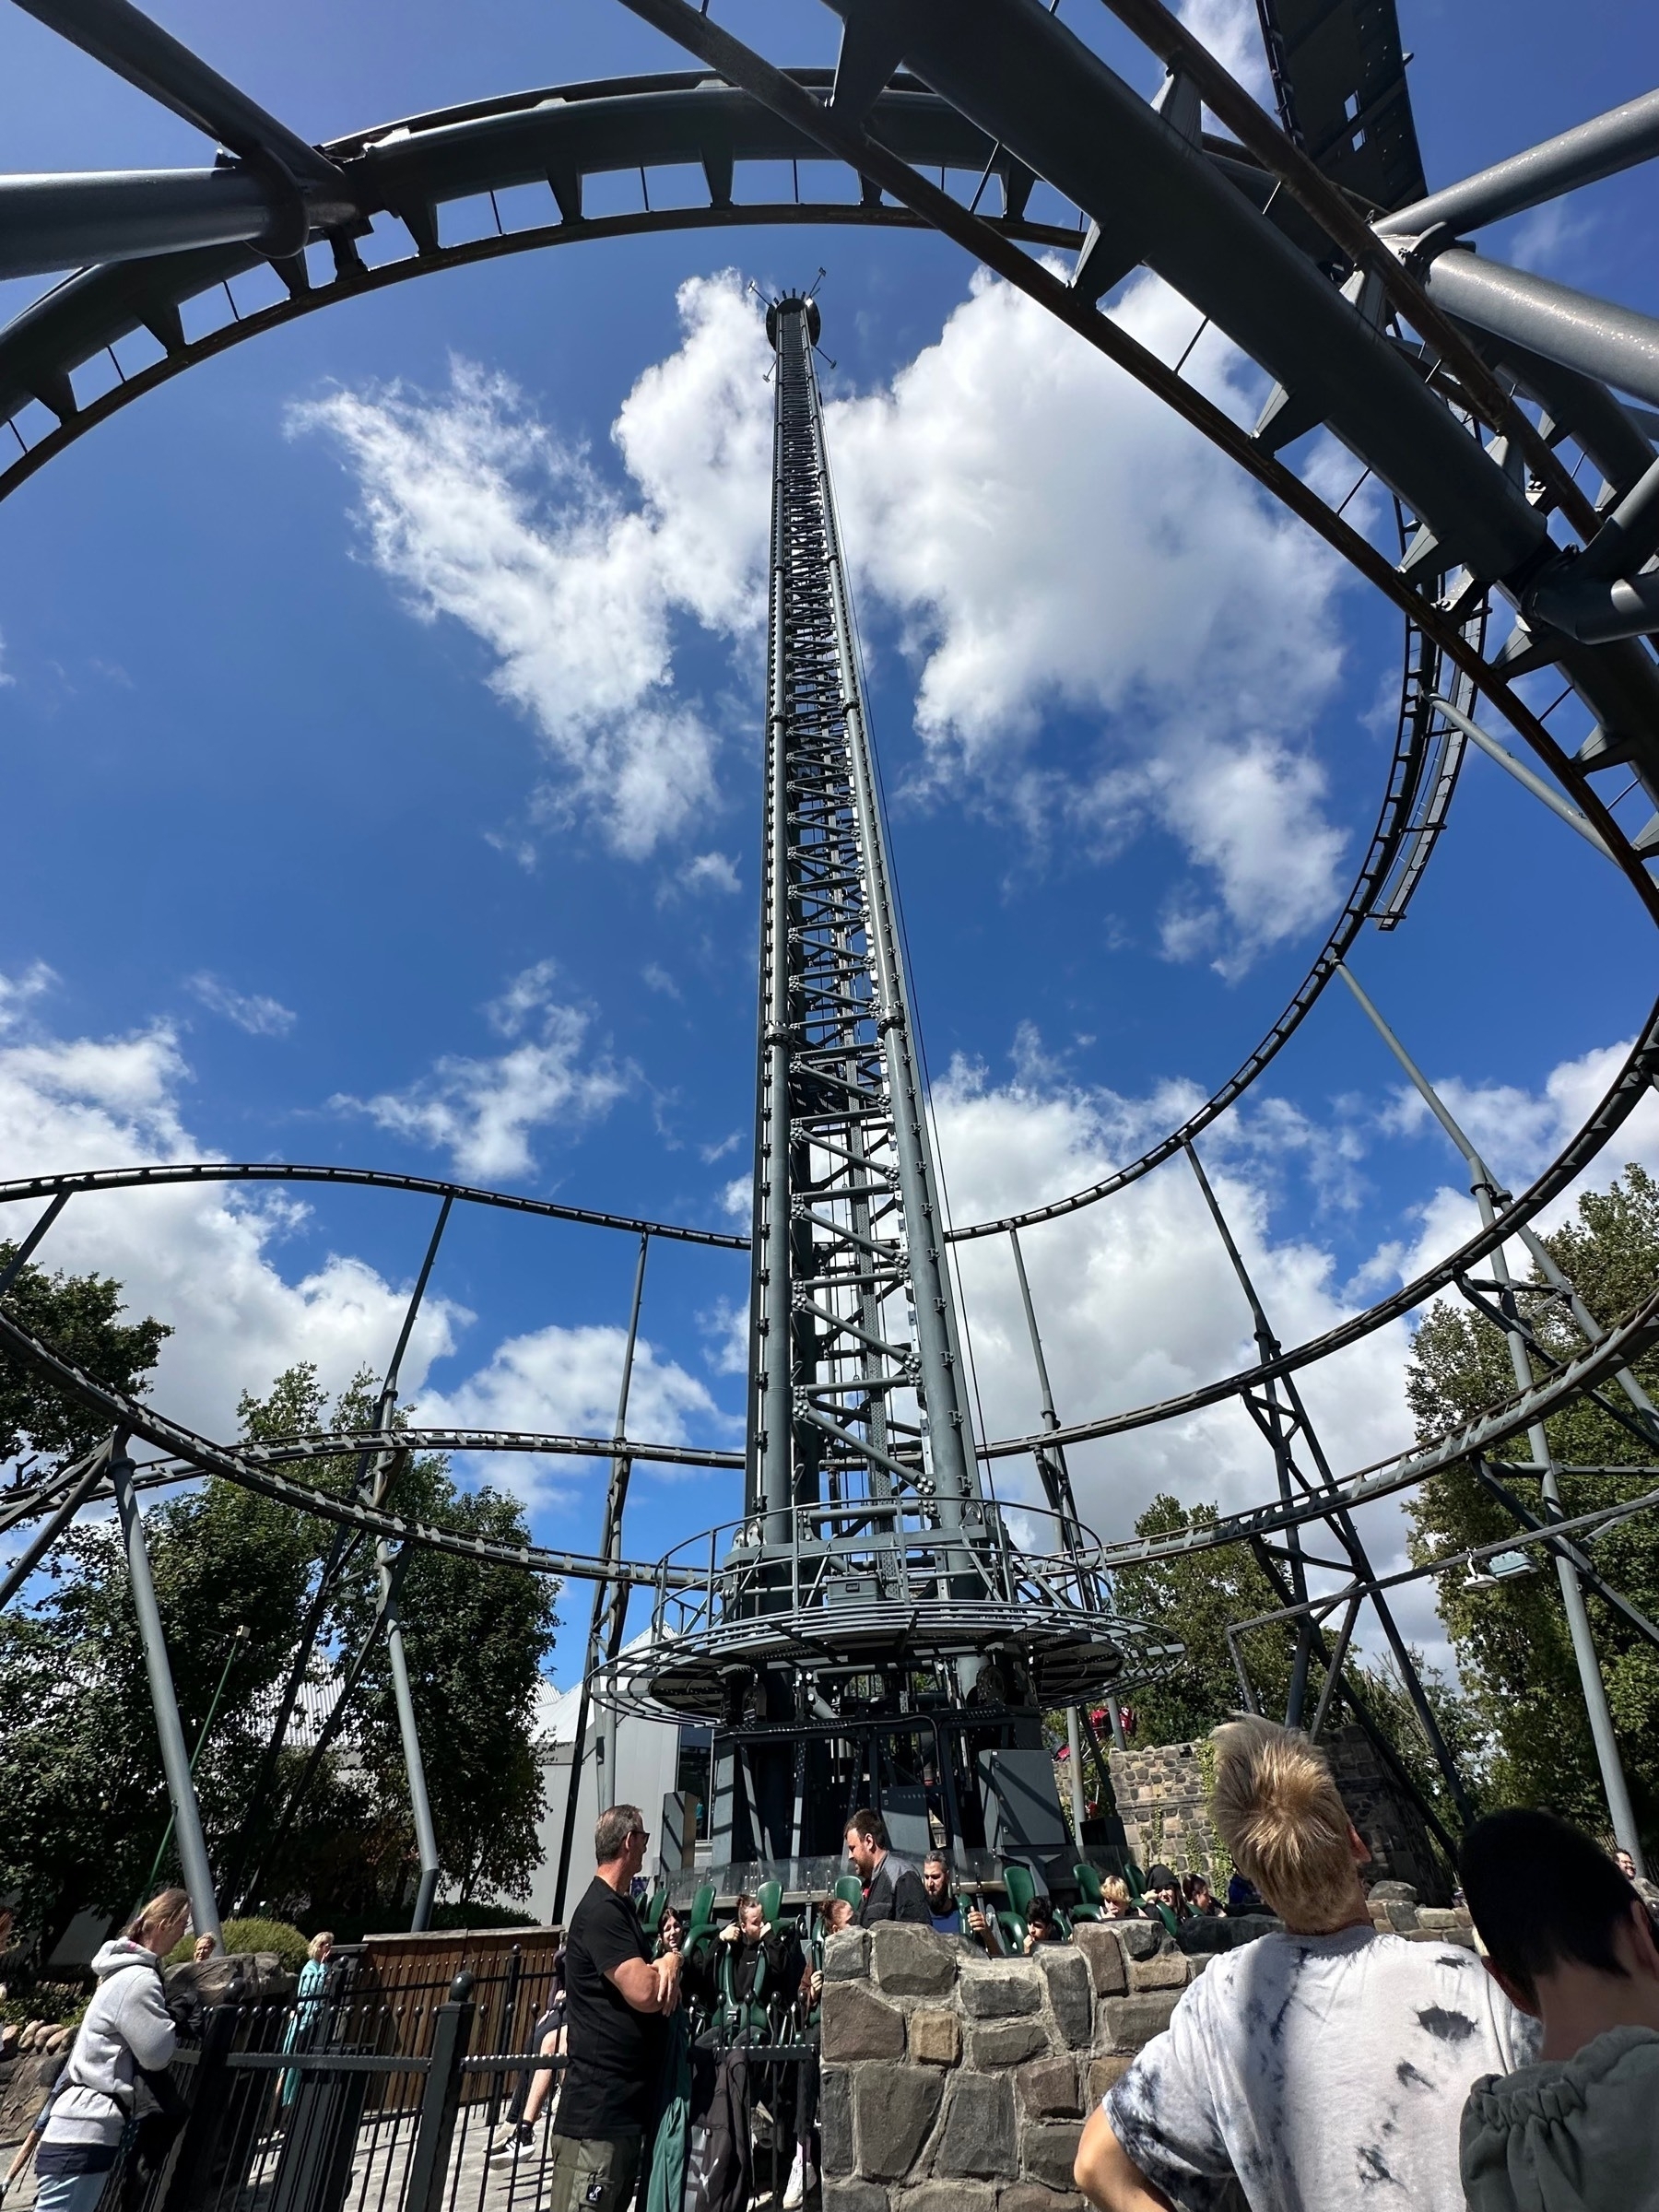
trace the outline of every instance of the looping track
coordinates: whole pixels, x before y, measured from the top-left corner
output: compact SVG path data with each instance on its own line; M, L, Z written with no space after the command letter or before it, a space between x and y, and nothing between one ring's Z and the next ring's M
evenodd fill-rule
M1512 688L1513 665L1485 650L1485 615L1494 583L1513 600L1546 547L1543 519L1552 510L1582 536L1597 519L1482 356L1456 330L1428 363L1394 323L1330 320L1332 266L1371 266L1357 206L1286 162L1287 194L1260 153L1210 137L1180 152L1151 145L1135 253L1232 335L1249 322L1246 279L1272 290L1281 323L1256 347L1295 405L1334 426L1391 487L1398 544L1374 545L1277 459L1022 248L1087 249L1083 208L1144 119L1124 112L1124 134L1068 135L1070 112L1051 115L1052 149L1016 100L1020 74L1003 65L1023 38L1036 61L1065 34L1006 0L964 0L956 51L935 54L926 84L900 73L857 120L825 103L832 72L776 72L677 0L629 0L704 57L703 70L533 91L429 113L334 141L320 151L348 187L358 215L273 265L252 244L198 248L89 268L54 287L0 332L0 410L20 450L0 477L3 499L87 432L185 370L316 309L443 269L553 246L680 229L805 223L936 228L1025 290L1208 436L1404 609L1407 627L1401 705L1384 793L1365 859L1326 943L1287 1006L1242 1064L1178 1129L1093 1184L1019 1214L954 1228L958 1243L1052 1220L1106 1200L1171 1158L1237 1102L1296 1032L1368 921L1398 922L1435 847L1456 782L1463 744L1430 702L1461 684L1496 706L1581 807L1651 916L1659 907L1642 856L1589 780L1606 765L1633 761L1651 782L1659 765L1659 672L1641 641L1550 653L1597 722L1602 747L1570 759ZM659 1584L665 1570L490 1545L338 1497L282 1469L314 1458L414 1447L640 1458L724 1468L738 1454L612 1439L453 1430L301 1439L264 1450L221 1446L99 1384L17 1325L0 1304L0 1341L185 1470L213 1472L346 1526L540 1571ZM1275 1359L1153 1405L980 1446L991 1460L1124 1432L1189 1414L1311 1365L1407 1313L1489 1253L1582 1173L1659 1077L1659 1008L1606 1098L1544 1173L1484 1231L1388 1299ZM1254 1538L1396 1489L1542 1416L1655 1338L1653 1300L1573 1365L1433 1446L1354 1475L1319 1500L1282 1501L1179 1537L1107 1548L1107 1565ZM22 1179L0 1185L0 1206L76 1194L221 1182L297 1182L392 1189L712 1249L746 1250L746 1238L380 1171L265 1163L186 1162ZM551 188L559 220L505 229L495 195L524 184ZM639 175L641 206L595 217L583 205L593 179ZM1418 275L1389 261L1381 280L1395 309L1434 326ZM998 179L1002 212L991 218L947 194L947 172ZM1317 395L1346 374L1371 408L1371 443ZM1114 9L1168 59L1180 30L1141 0ZM495 230L445 243L440 210L488 201ZM1605 420L1587 401L1583 421L1556 409L1556 429L1603 463ZM1077 201L1077 224L1032 221L1027 202L1039 178ZM794 195L737 198L746 166L787 163ZM1206 265L1194 210L1244 241L1237 267ZM276 269L281 295L241 308L230 288ZM801 196L801 163L832 164L833 190ZM1503 440L1526 454L1533 480L1494 463ZM702 180L688 205L663 204L688 174ZM39 405L54 419L31 441L23 428ZM108 359L117 381L98 391L93 365ZM368 238L394 257L371 265L359 249ZM210 324L205 303L222 294L229 314ZM116 347L158 348L128 368ZM1075 69L1068 100L1090 93Z

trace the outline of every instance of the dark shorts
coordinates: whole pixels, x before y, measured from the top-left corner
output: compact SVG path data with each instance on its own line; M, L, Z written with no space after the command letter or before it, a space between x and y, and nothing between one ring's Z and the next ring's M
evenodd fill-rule
M582 2139L555 2135L550 2139L551 2157L547 2170L546 2212L626 2212L639 2174L642 2142L641 2132L607 2138Z

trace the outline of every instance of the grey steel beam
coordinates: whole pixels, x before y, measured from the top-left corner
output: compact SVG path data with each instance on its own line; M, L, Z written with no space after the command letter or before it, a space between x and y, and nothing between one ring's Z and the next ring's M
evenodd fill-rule
M925 81L1101 225L1124 216L1146 228L1146 262L1282 384L1306 394L1324 423L1407 502L1453 560L1488 581L1522 570L1547 539L1544 520L1378 330L1210 168L1206 159L1037 0L908 0L902 11L905 60ZM843 15L853 0L829 0Z
M145 93L245 159L276 162L295 183L339 183L335 164L125 0L15 0L21 8Z
M99 1447L57 1507L15 1560L0 1584L0 1612L4 1610L103 1480L108 1467L108 1446Z
M1540 276L1492 261L1465 247L1453 246L1436 255L1422 277L1430 298L1448 314L1501 340L1511 341L1651 404L1659 405L1659 321L1616 303L1606 301Z
M1535 771L1511 753L1500 741L1448 700L1438 696L1430 702L1459 730L1522 785L1583 837L1604 858L1611 857L1604 839L1580 810Z
M128 1568L130 1590L139 1630L182 1872L196 1934L212 1936L222 1950L222 1931L187 1747L184 1739L143 1527L133 1487L134 1467L126 1453L126 1439L118 1435L112 1448L111 1472Z
M247 241L276 253L293 253L304 240L296 236L292 197L254 169L229 166L215 169L0 177L0 277L9 278L150 257L189 249Z
M1440 225L1458 233L1499 221L1659 156L1659 89L1633 100L1382 218L1374 227L1383 236L1418 238Z
M1642 637L1659 629L1659 572L1606 582L1567 572L1541 581L1527 593L1524 602L1528 619L1549 625L1580 643L1595 646Z

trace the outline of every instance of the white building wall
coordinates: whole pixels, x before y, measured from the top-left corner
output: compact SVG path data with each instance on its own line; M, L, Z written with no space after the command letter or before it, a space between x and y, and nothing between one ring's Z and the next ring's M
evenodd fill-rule
M661 1836L663 1799L676 1786L678 1768L678 1727L622 1715L616 1723L617 1777L609 1801L640 1806L653 1836L645 1865L654 1871ZM544 1925L550 1921L570 1778L577 1692L549 1692L543 1717L545 1810L538 1829L540 1863L523 1907ZM566 1918L590 1880L594 1870L593 1841L599 1803L594 1751L603 1716L595 1710L590 1712L587 1745L579 1783L576 1822L566 1897Z

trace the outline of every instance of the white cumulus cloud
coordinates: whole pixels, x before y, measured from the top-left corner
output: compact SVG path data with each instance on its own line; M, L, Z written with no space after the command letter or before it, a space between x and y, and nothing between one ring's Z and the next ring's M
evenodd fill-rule
M717 737L697 707L672 689L672 623L681 612L721 632L750 634L764 618L756 576L768 524L769 409L764 335L733 278L689 279L678 294L685 337L677 352L640 378L612 429L638 503L611 491L588 459L537 421L511 381L456 359L448 394L433 399L399 384L333 394L289 409L292 431L325 430L338 444L359 486L359 518L371 560L401 587L419 618L453 618L473 631L495 656L490 686L538 727L557 770L541 811L555 818L590 812L618 852L640 858L703 810L712 801Z

